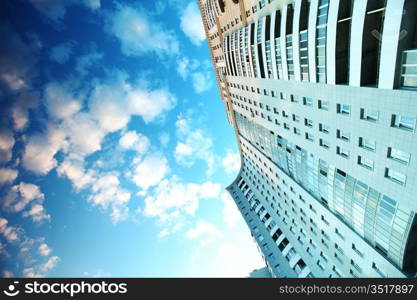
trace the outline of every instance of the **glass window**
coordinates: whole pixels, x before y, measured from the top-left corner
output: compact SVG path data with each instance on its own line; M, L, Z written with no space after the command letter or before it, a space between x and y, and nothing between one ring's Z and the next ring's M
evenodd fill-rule
M370 151L375 151L376 147L376 143L375 140L361 137L359 139L359 145L360 147Z
M328 110L329 108L329 101L321 100L319 100L318 103L318 108L324 110Z
M373 110L361 108L360 113L360 117L362 120L366 120L375 122L378 120L379 116L379 112L375 110Z
M348 158L349 158L350 153L349 150L346 149L342 147L338 146L336 150L337 154L343 157Z
M416 118L414 117L399 115L392 115L391 126L394 127L410 131L414 131L416 122Z
M330 131L330 126L320 123L319 126L319 131L326 133L329 133Z
M350 139L350 133L343 131L338 129L337 132L337 138L338 138L345 141L349 141Z
M358 164L368 169L373 170L374 166L374 161L363 157L362 156L358 156Z
M351 106L346 104L337 104L337 113L339 114L350 115L351 111Z
M404 185L406 181L406 175L405 175L401 173L388 168L386 168L385 175L385 177L393 181L402 185Z
M388 150L388 158L395 160L404 164L409 164L410 159L411 155L410 153L406 152L393 148L389 147Z

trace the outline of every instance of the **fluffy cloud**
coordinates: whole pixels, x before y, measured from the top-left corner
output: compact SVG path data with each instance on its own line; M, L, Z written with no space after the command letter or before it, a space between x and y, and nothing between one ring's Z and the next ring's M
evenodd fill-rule
M164 179L156 188L155 193L145 198L145 206L143 210L143 215L150 217L157 217L162 221L167 221L168 219L177 217L181 214L189 215L193 216L198 208L200 199L205 199L218 197L221 188L219 184L208 182L202 184L188 183L182 183L178 178L174 177L170 179Z
M202 44L205 39L205 33L202 21L198 7L195 2L190 2L185 9L181 17L181 21L180 26L183 31L190 39L193 44L198 46Z
M89 201L103 209L111 208L111 217L114 223L116 223L127 218L128 211L128 207L126 205L129 200L131 196L129 192L125 190L120 187L120 182L116 174L110 173L108 174L102 174L93 184L91 189L93 194L89 196Z
M84 167L84 163L80 160L67 158L61 163L57 169L58 175L67 177L73 184L76 190L78 191L84 188L92 183L95 179L95 172L91 170L85 172Z
M222 192L220 196L223 202L224 207L223 208L223 218L226 224L231 228L235 227L236 224L242 217L234 201L231 197L228 192Z
M13 182L16 178L18 174L18 171L13 169L7 168L0 168L0 185L4 184L5 183L9 183Z
M137 186L145 190L160 183L167 173L169 169L167 160L162 154L158 153L153 153L148 155L136 166L134 170L133 181Z
M23 166L28 170L41 174L47 174L49 171L57 166L57 162L54 157L57 152L67 145L66 136L65 132L49 124L48 126L47 133L43 134L38 134L31 136L26 144L25 149L23 155Z
M20 233L18 228L13 226L8 226L8 220L4 218L0 217L0 234L3 235L8 242L11 243L15 242L19 240Z
M125 149L129 149L134 150L140 154L145 154L148 149L150 145L150 143L149 139L145 136L141 134L134 131L129 131L125 133L124 133L120 139L119 142L120 146Z
M73 42L64 42L52 48L50 52L50 59L60 64L62 64L66 63L69 59L71 55L73 50L74 44Z
M200 239L200 245L203 247L213 242L222 236L221 232L220 232L214 224L209 223L199 219L195 227L189 229L186 233L186 237L189 239Z
M209 90L212 86L213 85L213 81L212 79L213 75L209 72L196 72L192 74L192 81L194 89L197 93L202 93Z
M222 160L222 164L224 168L227 173L231 173L239 171L240 167L240 157L239 153L237 153L229 152Z
M200 62L197 60L193 59L191 60L187 57L183 57L177 61L178 67L177 66L177 71L184 80L186 80L188 77L190 72L195 70L200 66Z
M31 92L27 92L20 95L12 107L12 112L11 110L12 116L13 126L16 131L20 131L26 128L29 121L28 112L31 109L35 108L37 105L37 100L38 94Z
M30 217L35 222L41 222L44 220L50 220L51 218L51 216L45 212L45 208L40 204L32 204L31 208L23 213L23 217Z
M51 252L51 250L46 243L42 243L39 247L38 249L40 254L40 255L45 256L49 256L49 255Z
M23 271L23 275L28 278L38 278L45 277L47 273L53 269L61 259L57 256L51 256L45 263L41 264L38 265L34 267L26 268Z
M150 19L148 15L142 10L138 10L127 6L119 5L116 11L110 16L106 28L108 32L118 38L121 43L121 49L124 54L130 56L134 56L141 55L152 52L162 55L170 55L178 53L179 49L179 44L176 37L173 32L162 27L162 25L155 21Z
M15 212L19 212L23 210L31 201L38 200L43 201L44 195L40 190L39 186L32 184L23 182L18 185L12 186L8 194L5 198L3 202L3 207L8 211Z
M206 162L208 168L207 170L207 174L211 174L214 170L215 156L212 148L213 140L206 135L202 129L196 128L193 125L191 119L186 117L180 116L176 122L177 135L178 139L174 154L177 161L178 162L185 166L192 166L198 158Z
M15 138L14 140L13 133L9 130L0 128L0 162L8 162L12 157L12 150L15 143Z
M44 198L44 194L40 190L39 186L32 184L23 182L18 185L12 186L3 201L3 208L10 212L19 212L23 210L30 204L31 208L23 212L23 217L31 217L34 222L40 222L44 220L50 220L50 215L46 214L45 210L42 204Z
M60 84L56 82L52 82L47 85L45 89L44 96L46 100L46 107L48 111L49 116L54 119L61 120L68 119L76 113L81 110L82 107L81 100L74 96L68 87L63 84Z

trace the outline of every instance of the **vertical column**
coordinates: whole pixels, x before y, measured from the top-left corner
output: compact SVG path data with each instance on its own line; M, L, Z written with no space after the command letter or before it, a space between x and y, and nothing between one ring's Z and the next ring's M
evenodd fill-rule
M397 58L398 45L400 36L401 24L405 0L387 0L384 23L381 48L378 87L386 89L393 89L394 85L395 74Z
M285 0L284 4L285 3L282 9L281 24L281 36L280 40L281 44L281 55L282 61L283 75L283 79L288 80L288 68L287 64L286 45L286 32L287 12L287 5Z
M327 80L327 84L336 84L336 40L338 20L339 0L332 0L329 4L329 9L327 25L326 51Z
M354 86L360 86L361 82L362 51L363 33L367 4L367 0L363 0L361 1L355 1L353 9L351 29L350 48L350 54L349 77L349 85Z
M276 12L275 12L271 14L270 31L270 42L271 54L271 58L273 73L273 77L274 79L278 79L278 72L276 64L275 47L275 28L276 16Z
M262 18L262 36L261 41L262 55L263 61L259 62L262 63L263 63L263 67L265 76L265 78L268 78L267 58L266 53L266 49L265 45L266 41L266 16L265 16L263 17Z
M310 82L317 82L316 61L316 25L318 9L318 0L311 0L309 16L308 33L308 48L309 66Z
M302 0L296 0L294 9L293 28L293 56L294 70L295 80L297 81L301 81L300 60L300 50L299 46L300 42L299 41L300 35L299 33L301 8Z

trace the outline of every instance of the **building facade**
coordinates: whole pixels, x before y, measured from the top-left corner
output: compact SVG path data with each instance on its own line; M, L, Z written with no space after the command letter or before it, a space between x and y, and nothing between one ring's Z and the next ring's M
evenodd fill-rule
M234 127L242 161L241 169L236 179L228 188L261 250L270 273L276 277L414 277L417 270L417 110L417 0L198 0L220 92L230 124Z

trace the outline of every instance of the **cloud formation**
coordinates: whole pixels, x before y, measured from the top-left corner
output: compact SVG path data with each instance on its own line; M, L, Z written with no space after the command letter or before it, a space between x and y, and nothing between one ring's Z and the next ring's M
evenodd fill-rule
M185 9L180 19L180 24L181 28L186 35L194 45L198 46L202 44L202 43L206 38L201 16L200 17L200 12L196 3L194 2L190 2Z
M107 32L115 36L121 42L121 51L128 56L138 56L150 53L155 53L159 55L168 55L177 54L179 51L179 43L173 31L165 28L159 23L151 18L144 10L123 5L119 5L115 11L109 17L106 27Z
M240 161L240 156L238 152L234 153L229 151L227 155L222 159L222 164L224 168L224 170L228 173L233 173L239 171L241 162Z
M207 165L207 174L211 174L214 172L215 162L215 155L213 149L213 140L201 129L195 127L190 117L187 117L180 115L176 122L176 130L178 139L174 155L177 162L185 166L190 167L199 159L205 161Z

